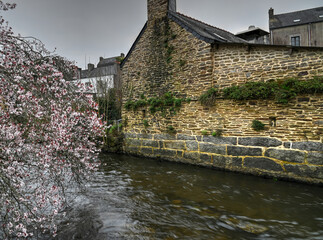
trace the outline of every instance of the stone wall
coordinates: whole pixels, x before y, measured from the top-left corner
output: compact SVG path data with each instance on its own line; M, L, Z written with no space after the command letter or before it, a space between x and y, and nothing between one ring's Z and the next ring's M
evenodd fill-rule
M291 179L304 182L318 184L323 184L323 167L322 158L323 144L318 142L283 142L275 138L261 137L221 137L190 135L176 134L178 135L160 134L131 134L126 134L125 151L132 154L181 162L211 167L262 176Z
M122 70L123 92L123 102L140 99L141 94L146 97L159 96L170 91L178 97L192 99L191 103L184 103L176 114L150 114L148 107L140 108L136 111L121 110L125 124L125 152L139 155L214 167L241 172L285 178L314 183L323 183L323 97L317 94L298 96L286 105L278 104L271 100L234 101L219 98L213 107L204 107L197 100L202 93L213 86L221 88L250 81L267 81L295 77L304 80L323 75L323 48L297 48L270 46L222 44L212 45L198 39L164 16L150 22L125 63ZM264 131L255 131L250 127L253 119L261 120L266 126ZM220 129L223 137L201 136L203 129L209 134ZM173 126L176 134L172 135L166 134L169 126Z

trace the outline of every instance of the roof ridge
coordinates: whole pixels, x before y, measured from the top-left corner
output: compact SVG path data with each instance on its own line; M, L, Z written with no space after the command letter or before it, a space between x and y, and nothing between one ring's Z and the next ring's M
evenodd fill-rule
M177 14L181 15L185 17L201 23L213 28L216 28L217 29L228 33L234 35L233 33L228 31L221 28L219 28L204 22L199 20L186 15L179 12L174 12Z
M292 14L302 12L304 12L316 9L323 9L323 6L321 7L312 8L301 10L290 12L282 13L278 14L274 14L274 16L278 16L283 15Z

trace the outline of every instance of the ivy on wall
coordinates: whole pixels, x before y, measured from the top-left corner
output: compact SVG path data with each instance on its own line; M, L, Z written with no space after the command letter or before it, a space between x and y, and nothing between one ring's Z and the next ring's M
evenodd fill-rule
M275 99L276 102L282 104L286 104L292 99L301 94L308 94L323 93L323 77L316 77L310 80L303 81L296 79L291 79L274 81L266 82L249 82L243 85L237 86L233 86L222 89L221 94L225 99L242 100L272 99ZM199 99L201 104L210 106L214 104L215 98L219 92L217 89L211 88L207 92L202 94Z
M130 110L136 111L140 108L149 106L149 111L150 109L151 114L155 114L156 112L160 112L163 114L161 115L166 115L166 111L168 110L170 114L176 114L176 113L181 107L183 102L190 102L190 98L176 98L173 93L169 92L166 93L160 97L153 97L148 99L143 95L141 95L139 100L133 101L134 100L129 100L125 103L124 108L129 111Z

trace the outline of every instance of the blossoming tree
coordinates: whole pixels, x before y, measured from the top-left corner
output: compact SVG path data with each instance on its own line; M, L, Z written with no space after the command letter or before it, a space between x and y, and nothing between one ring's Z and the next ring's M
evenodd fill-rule
M53 55L46 50L41 42L36 39L16 36L6 22L0 16L0 216L0 239L34 236L40 232L47 231L55 235L56 229L54 218L64 207L66 189L74 183L80 183L88 177L97 166L96 157L98 153L96 138L102 133L102 125L96 114L96 104L91 97L84 94L86 86L78 86L77 94L67 80L73 73L73 66L61 57ZM0 10L8 10L16 6L0 1Z

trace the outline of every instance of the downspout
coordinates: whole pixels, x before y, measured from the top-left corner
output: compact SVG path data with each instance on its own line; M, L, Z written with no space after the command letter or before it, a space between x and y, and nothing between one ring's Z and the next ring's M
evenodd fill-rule
M311 23L309 23L308 26L308 46L312 46L311 41Z

